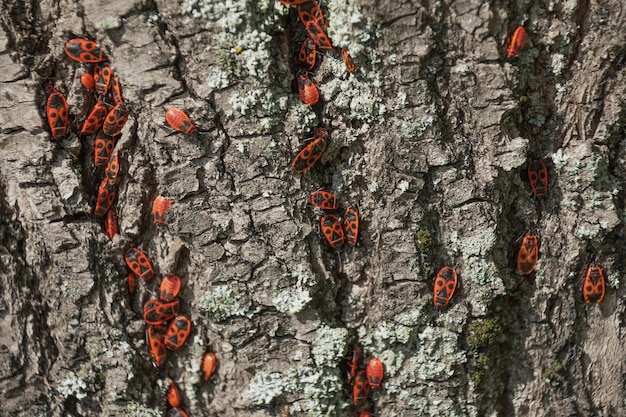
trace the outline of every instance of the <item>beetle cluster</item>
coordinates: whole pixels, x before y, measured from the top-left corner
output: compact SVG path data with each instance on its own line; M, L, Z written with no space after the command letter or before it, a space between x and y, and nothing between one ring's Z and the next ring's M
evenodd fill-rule
M523 235L522 240L517 256L517 271L523 275L528 275L534 272L539 257L540 239L538 232L528 232ZM583 297L586 303L592 304L601 302L605 293L605 281L602 269L599 265L588 265L583 285ZM547 166L542 159L531 159L528 164L527 169L527 175L531 190L533 195L538 198L546 197L548 193L549 178ZM516 58L527 41L528 35L523 26L518 26L514 31L512 35L506 52L507 58Z
M104 177L99 186L94 213L98 217L105 216L105 231L111 240L118 232L117 217L113 205L117 192L117 186L120 164L118 151L113 149L129 116L128 110L124 101L118 77L114 74L107 56L94 41L82 38L74 38L66 42L64 50L66 55L73 60L90 67L81 77L81 84L90 94L93 105L82 123L79 134L82 138L93 136L95 144L93 161L96 167L104 167ZM165 363L168 350L173 351L183 346L191 333L192 325L188 317L179 314L180 302L177 297L181 288L181 278L175 274L169 274L160 281L159 298L146 301L143 306L143 318L146 325L146 340L153 363L158 369ZM53 139L61 139L71 130L67 98L50 83L45 88L47 98L45 114ZM127 277L128 292L131 296L135 293L138 277L147 283L155 277L155 271L147 255L140 248L132 247L124 255L125 262L130 271ZM186 113L176 108L169 108L165 115L166 122L177 131L189 135L195 133L196 128ZM186 412L180 408L182 396L171 378L166 397L169 405L168 417L187 417ZM154 222L158 227L166 224L165 216L173 201L158 195L151 204ZM215 353L208 351L202 356L201 367L204 382L214 374L217 363Z
M348 377L345 382L352 387L352 399L353 405L359 407L365 404L371 390L380 388L384 377L384 366L381 360L375 357L370 358L364 370L361 365L362 357L362 348L357 344L348 354L345 358L345 362L347 367ZM360 416L371 416L370 411L362 411Z
M167 358L167 350L174 351L181 348L191 334L191 321L186 316L178 314L180 309L180 300L177 298L181 289L181 278L175 274L169 274L162 279L159 288L159 299L150 299L143 304L143 318L146 325L146 340L153 363L156 368L160 368L165 362ZM130 271L128 278L129 291L131 295L135 292L137 277L147 282L155 277L153 266L145 253L137 248L130 248L125 255L125 261ZM180 408L180 393L173 380L171 380L166 395L169 404L171 408L168 412L167 417L186 417L187 413Z
M354 247L358 241L359 219L358 209L351 207L345 210L342 220L336 215L328 212L337 210L338 203L338 198L333 194L329 192L321 190L317 190L310 195L309 199L309 203L327 213L323 214L320 220L320 229L326 240L332 248L337 249L341 248L345 243Z
M112 206L116 196L119 167L119 159L118 152L114 151L115 143L128 119L129 114L122 95L121 83L113 71L106 55L94 41L81 38L75 38L67 41L64 49L67 56L71 59L80 63L89 65L89 71L81 76L81 84L94 95L95 103L83 123L79 133L83 137L95 135L94 160L95 167L105 167L105 174L98 189L94 215L101 217L105 216L105 231L111 240L118 232L117 217L115 210ZM53 138L57 139L62 137L69 131L67 103L60 93L50 84L47 89L49 96L46 110L46 114Z
M317 57L318 55L317 49L332 51L336 50L326 32L327 24L320 7L316 0L277 0L282 4L295 6L297 9L298 16L306 31L307 35L301 43L297 51L295 66L297 68L296 73L296 80L300 97L303 103L310 105L315 105L319 99L319 92L317 87L311 79L309 75L313 73L318 63ZM346 48L341 48L341 54L348 72L353 73L355 70L355 65Z

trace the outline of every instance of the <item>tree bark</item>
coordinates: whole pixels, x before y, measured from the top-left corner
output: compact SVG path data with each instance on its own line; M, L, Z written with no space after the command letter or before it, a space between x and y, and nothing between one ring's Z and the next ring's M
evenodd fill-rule
M626 22L622 0L551 2L498 1L388 2L369 0L325 0L321 6L336 51L325 51L309 75L320 91L320 103L307 107L298 97L296 56L306 33L295 8L270 0L111 1L2 1L0 149L0 416L163 416L168 410L164 394L170 377L178 383L189 416L357 415L366 409L379 416L625 416L623 302L626 134ZM93 164L94 138L77 134L95 99L79 82L90 66L72 61L63 53L66 40L75 37L93 38L104 51L121 83L131 117L116 144L122 163L116 201L120 233L110 240L93 211L103 170ZM191 338L157 370L151 363L142 314L143 303L158 296L160 278L174 272L182 277L181 313L192 320ZM321 188L339 197L338 217L349 207L359 208L360 232L357 246L332 249L319 231L321 212L307 203L310 193ZM357 343L363 348L362 369L371 357L379 357L386 367L382 388L372 391L364 405L354 406L345 357ZM51 138L45 115L47 81L68 97L72 130L60 141ZM308 173L296 174L290 164L318 126L326 128L331 138L321 159ZM124 253L133 246L145 251L158 276L128 294ZM433 280L443 265L455 266L460 282L448 306L433 307ZM598 305L585 304L582 287L588 264L601 264L606 280L606 294ZM522 236L529 231L540 237L539 262L530 276L515 271ZM532 196L527 171L530 160L544 160L549 176L547 197ZM185 110L197 127L197 133L187 137L165 125L165 110L174 106ZM517 25L524 25L529 38L517 58L507 58L508 41ZM162 228L153 223L151 208L157 194L174 201ZM199 363L207 349L217 354L217 374L203 382ZM357 66L354 74L347 72L338 49L347 48Z

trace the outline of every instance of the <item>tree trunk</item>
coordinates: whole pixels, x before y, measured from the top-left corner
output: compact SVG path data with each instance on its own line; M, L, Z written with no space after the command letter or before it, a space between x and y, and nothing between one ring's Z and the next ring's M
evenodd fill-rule
M283 6L274 0L94 1L64 2L2 0L0 148L0 416L164 416L168 411L164 393L172 377L182 391L182 409L195 416L357 415L366 409L379 416L625 416L626 336L620 331L625 312L624 182L626 178L626 21L623 1L423 1L325 0L320 4L335 51L324 50L308 75L319 89L320 101L312 107L301 103L297 86L299 48L307 35L295 6ZM93 214L103 169L94 165L94 138L78 132L95 99L79 80L92 66L70 60L63 50L66 40L76 37L93 38L105 53L121 83L130 118L116 144L121 164L115 204L121 232L109 240L100 217ZM144 302L158 298L161 278L174 272L183 278L179 312L193 322L190 339L155 369L145 339ZM331 248L320 231L320 211L307 203L310 193L321 188L338 196L337 217L350 207L359 208L360 226L357 247ZM363 404L354 407L346 357L357 344L363 348L360 370L372 356L385 364L384 381ZM45 113L48 81L68 97L71 131L60 140L52 139ZM144 250L158 275L129 294L124 254L132 246ZM329 130L328 147L310 171L297 174L290 164L319 126ZM458 271L458 285L447 307L433 307L434 278L445 264ZM607 289L600 304L586 304L582 286L589 264L602 265ZM525 232L539 236L539 261L529 276L517 272L517 257ZM188 112L198 131L189 137L170 128L163 117L170 106ZM549 179L546 197L532 194L527 167L533 159L545 162ZM506 57L511 33L522 24L529 36L518 57ZM161 227L153 223L152 202L158 194L174 201ZM219 360L215 375L205 382L200 371L201 357L210 349ZM346 47L357 65L354 74L347 73L339 50Z

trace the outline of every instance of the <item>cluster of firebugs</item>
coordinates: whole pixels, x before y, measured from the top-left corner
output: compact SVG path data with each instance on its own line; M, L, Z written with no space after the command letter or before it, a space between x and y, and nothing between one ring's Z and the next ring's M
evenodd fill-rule
M99 187L94 214L99 217L105 216L105 231L111 239L118 233L117 216L113 207L119 170L119 157L114 145L130 115L123 99L120 81L114 73L106 56L94 41L80 38L68 40L65 46L66 55L79 63L91 64L91 71L81 76L81 84L93 94L96 101L80 130L80 136L95 135L94 162L95 167L104 167L104 176ZM161 280L158 299L148 300L143 307L143 317L147 327L147 340L154 366L160 367L166 360L168 350L176 350L184 344L191 332L191 322L187 317L178 314L180 302L177 298L181 288L181 278L171 273ZM306 105L315 105L319 98L317 88L308 75L316 66L317 49L335 50L326 32L327 25L316 0L278 0L283 4L296 6L299 17L308 34L301 46L297 58L299 67L297 77L299 95ZM346 360L349 372L347 383L352 383L354 405L358 406L364 404L371 389L379 388L383 380L384 366L378 358L371 358L364 370L358 368L362 353L361 347L355 346ZM344 211L342 219L331 213L324 214L320 221L321 232L332 248L338 249L345 243L354 247L358 241L359 212L351 207ZM60 139L70 131L69 110L65 96L50 83L45 88L47 95L46 116L53 139ZM321 157L328 143L328 131L320 126L314 133L312 141L301 150L291 164L296 173L302 173L310 170ZM156 274L146 254L137 248L130 248L125 255L125 262L131 271L127 278L129 293L134 294L137 276L148 283ZM457 286L459 276L452 266L444 266L437 274L434 284L434 305L440 307L448 306ZM539 234L529 232L523 236L517 259L517 270L523 275L531 274L536 266L539 250ZM589 265L583 287L583 295L586 303L598 303L603 299L605 290L603 270L597 265ZM528 177L532 193L538 198L546 196L548 191L548 170L543 160L531 160L528 165ZM195 134L196 128L186 113L176 107L166 110L165 121L175 130L188 135ZM310 195L308 202L326 212L337 210L337 195L319 189ZM181 400L180 393L174 381L170 379L166 395L169 406L168 417L187 417L186 413L180 408ZM520 25L513 33L507 52L507 58L515 58L526 43L527 33ZM171 204L169 199L159 196L154 199L152 211L155 224L161 226L165 224L165 214ZM210 351L204 354L201 364L204 381L208 380L215 370L216 356ZM341 53L349 73L355 72L355 65L344 47ZM372 416L369 411L361 411L360 417Z
M317 64L317 49L332 51L336 50L326 32L328 25L325 20L321 9L316 0L277 0L282 4L296 6L299 18L305 29L306 29L307 35L301 44L297 56L296 69L296 79L301 100L308 105L315 105L319 99L319 92L314 82L310 79L309 74L313 72ZM340 52L343 60L349 73L355 72L355 66L351 57L346 48L342 48Z
M318 89L308 75L317 66L317 48L325 50L335 50L325 30L327 25L318 3L314 0L277 0L281 3L296 6L300 20L304 26L308 35L300 46L296 61L298 90L301 100L308 105L315 105L319 99ZM307 201L324 212L320 220L320 231L331 247L338 250L345 244L353 247L357 245L359 229L359 211L353 207L348 207L340 218L334 212L338 207L338 196L320 189L312 193ZM357 345L349 354L345 361L348 366L349 376L345 383L352 384L352 398L354 406L363 406L371 390L379 388L384 377L384 364L377 358L370 358L365 370L359 369L362 351ZM312 140L297 155L291 164L296 173L304 173L311 169L321 157L327 146L329 138L328 131L322 127L315 129ZM346 48L341 48L341 55L349 73L355 72L355 66ZM372 417L371 411L361 411L359 417Z
M517 271L523 275L529 275L535 270L539 255L540 238L537 232L529 232L524 234L517 256ZM445 266L437 274L434 284L434 304L439 307L445 307L450 301L456 288L458 280L457 272L453 267ZM583 286L583 297L586 303L592 304L601 302L605 292L605 283L603 271L599 265L588 265ZM548 192L548 171L544 161L534 159L529 162L527 170L528 179L533 195L538 198L545 197ZM527 33L523 26L518 26L513 33L506 53L508 58L516 58L527 41Z
M364 370L360 368L360 364L362 355L362 348L357 344L349 353L346 362L348 369L348 378L345 383L352 384L352 389L353 405L360 406L365 403L371 390L380 388L384 375L384 366L381 360L375 357L370 358ZM371 417L372 415L370 411L362 411L358 417Z
M94 213L98 217L105 217L104 229L111 240L118 232L117 218L113 204L117 191L117 183L120 164L118 151L114 150L116 141L128 119L129 113L123 98L119 79L113 72L111 65L104 53L93 40L79 38L68 40L65 46L67 56L77 62L90 65L90 70L81 76L81 83L86 89L94 94L95 104L83 122L80 131L82 138L95 134L94 163L95 167L105 167L104 175L99 188ZM147 327L146 332L147 343L154 366L158 368L165 363L168 351L178 350L185 343L191 332L191 321L187 317L178 314L180 302L177 298L181 288L181 278L175 274L169 274L161 280L158 299L148 300L143 307L143 317ZM50 83L45 88L48 97L46 107L46 116L53 139L60 139L70 131L69 110L65 96ZM130 270L127 279L129 293L134 295L137 277L147 282L155 277L154 269L146 254L138 248L132 247L125 253L125 262ZM166 110L165 121L176 130L186 134L192 134L197 130L186 113L176 108ZM181 407L181 395L175 383L170 377L166 396L169 406L168 417L188 417ZM171 205L171 201L158 195L153 202L152 212L155 224L161 226L165 224L165 214ZM213 375L217 361L214 352L207 351L201 361L201 369L205 382Z

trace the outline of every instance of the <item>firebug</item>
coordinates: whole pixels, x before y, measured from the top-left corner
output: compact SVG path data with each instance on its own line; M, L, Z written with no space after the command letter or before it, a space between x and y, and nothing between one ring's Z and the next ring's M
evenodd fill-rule
M155 199L153 203L152 212L155 225L162 226L165 224L165 215L167 211L170 207L172 203L172 201L164 197L159 195Z
M509 46L507 50L507 57L511 58L516 57L524 46L526 42L527 38L527 33L523 26L518 26L515 30L511 38Z
M599 265L590 265L587 269L586 275L583 287L583 296L587 304L600 303L605 295L605 281L603 271Z
M547 195L548 189L548 172L545 163L541 160L532 160L528 166L528 176L531 187L533 194L537 197L542 197Z
M177 131L181 132L188 135L192 135L196 130L196 128L187 114L183 111L177 108L169 108L166 112L165 118L167 122L171 127Z
M110 89L113 100L113 101L116 106L124 103L121 85L117 76L113 75L111 79Z
M103 126L104 120L108 113L107 108L100 97L85 120L81 129L81 135L89 135L94 134L100 130Z
M314 82L304 73L300 73L297 78L298 89L300 97L303 103L309 105L314 105L318 102L319 98L319 93L317 88Z
M296 5L308 2L309 0L278 0L279 3L286 5Z
M376 389L380 387L384 376L384 366L381 360L377 358L371 358L366 366L365 370L367 379L369 384L372 389Z
M98 63L94 64L93 71L93 75L95 82L95 86L96 90L99 94L104 96L108 92L110 83L111 82L112 72L111 66L109 62L105 61L106 62Z
M154 366L158 368L166 361L167 351L164 342L164 335L156 330L154 327L149 325L146 330L147 338L147 342Z
M342 58L346 67L346 70L350 73L354 73L355 69L355 65L352 58L349 53L347 49L348 48L342 48L341 51Z
M354 380L353 391L353 404L358 406L364 404L368 396L370 391L370 387L368 381L365 371L362 370L357 372Z
M532 233L528 233L524 235L517 257L517 270L523 275L531 274L534 270L538 261L539 239L537 235Z
M68 57L76 61L83 63L93 63L102 62L107 60L106 56L95 42L87 39L75 38L67 41L65 45L65 51Z
M318 128L315 132L313 141L303 148L293 161L292 166L297 173L302 173L308 171L321 157L327 146L328 138L328 133L326 129L322 128Z
M181 404L181 399L180 392L173 379L169 378L169 384L168 388L166 392L166 396L168 404L172 407L177 407Z
M125 261L128 267L137 277L141 278L145 281L148 281L154 277L154 270L147 256L144 252L137 248L130 248L125 255Z
M96 202L96 206L94 210L94 215L100 217L104 216L113 204L116 194L117 190L114 184L109 182L106 177L102 181L99 188Z
M109 158L107 165L105 169L105 176L108 180L108 181L116 184L119 170L119 161L118 150L114 150Z
M56 139L61 138L69 131L69 109L64 95L54 88L53 84L48 84L45 89L48 96L46 107L46 116L52 137Z
M118 221L116 213L114 208L110 208L106 213L105 226L105 231L111 240L119 232L118 225Z
M298 61L301 66L306 70L311 71L315 67L316 61L316 56L317 44L309 37L307 37L302 44L298 56Z
M334 49L325 29L326 23L318 3L314 0L297 5L297 8L300 19L304 25L309 35L318 46L322 49L334 50Z
M174 350L179 349L185 342L188 338L191 332L191 322L187 317L183 316L177 316L169 325L167 331L165 339L165 344L167 349Z
M95 139L94 152L94 166L106 166L109 160L115 145L115 138L106 134L100 129Z
M110 136L115 136L119 134L128 120L129 114L127 109L124 103L120 103L122 104L117 104L114 108L110 110L105 119L103 127L103 132Z
M325 214L321 219L320 223L322 232L327 241L331 247L336 249L340 248L343 244L345 239L343 229L341 223L337 217L333 214Z
M216 362L217 364L216 355L212 352L206 352L202 358L201 365L201 369L203 376L203 381L208 381L213 374L215 370Z
M434 288L434 305L438 307L445 307L450 301L456 289L458 281L458 276L455 268L448 266L444 266L438 273L435 279Z
M170 409L167 414L166 417L188 417L187 413L181 409L177 407L174 407Z
M136 278L134 274L133 273L129 273L127 276L127 285L130 296L131 295L135 293L137 283L136 282Z
M167 303L156 300L148 300L143 307L143 314L145 322L150 325L159 325L174 318L178 313L180 306L180 302L177 300Z
M345 212L343 218L343 227L346 243L351 246L356 246L358 238L359 226L359 214L356 208L350 207Z
M349 379L345 382L349 383L352 382L355 377L358 370L361 358L362 352L361 346L357 345L350 353L346 361L349 369Z
M368 411L362 411L361 413L360 411L359 417L373 417L372 413Z
M161 280L160 289L160 300L167 302L171 301L178 296L181 288L181 280L179 276L175 274L169 274Z
M321 190L319 190L312 193L309 198L309 203L323 210L335 210L337 207L337 198L334 194Z
M89 73L86 73L81 76L81 83L85 89L92 91L95 91L95 81L93 75Z

